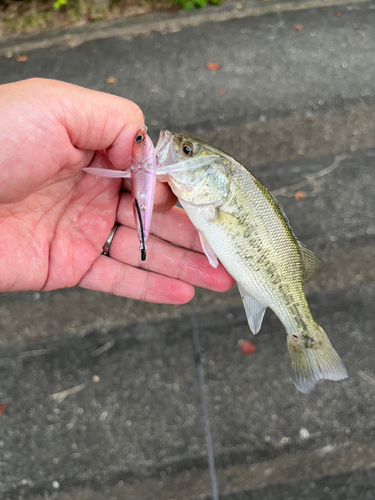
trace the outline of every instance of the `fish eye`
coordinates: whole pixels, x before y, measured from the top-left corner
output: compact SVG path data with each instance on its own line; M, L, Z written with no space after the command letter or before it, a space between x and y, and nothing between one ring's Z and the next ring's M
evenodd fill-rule
M144 138L142 134L138 134L140 135L137 135L134 142L137 143L141 142Z
M192 156L195 154L196 150L196 146L190 142L184 142L181 146L181 151L183 155L188 156Z

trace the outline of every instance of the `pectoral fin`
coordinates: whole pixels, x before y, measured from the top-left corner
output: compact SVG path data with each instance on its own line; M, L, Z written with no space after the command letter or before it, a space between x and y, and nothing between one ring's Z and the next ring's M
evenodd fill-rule
M257 301L250 295L245 291L241 285L237 284L244 306L249 326L253 334L257 334L259 332L266 309L266 308Z
M305 247L302 243L297 240L301 257L302 263L302 278L304 283L308 279L317 271L324 267L324 262L311 251Z
M209 262L212 267L217 268L219 264L219 262L214 252L203 234L203 233L199 232L200 242L201 242L202 248Z

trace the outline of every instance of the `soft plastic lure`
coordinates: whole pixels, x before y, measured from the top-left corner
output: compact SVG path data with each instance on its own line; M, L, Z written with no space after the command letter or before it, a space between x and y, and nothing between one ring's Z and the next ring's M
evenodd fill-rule
M143 262L146 258L146 242L149 236L153 209L156 180L157 176L163 176L179 172L203 167L211 164L216 158L216 156L207 156L203 158L189 159L175 164L169 165L166 161L162 168L158 168L158 158L153 145L152 141L148 135L146 126L142 126L136 134L133 145L132 158L130 170L122 171L89 167L83 169L85 171L96 176L115 178L131 178L131 191L133 202L133 207L138 237L140 242L141 259Z

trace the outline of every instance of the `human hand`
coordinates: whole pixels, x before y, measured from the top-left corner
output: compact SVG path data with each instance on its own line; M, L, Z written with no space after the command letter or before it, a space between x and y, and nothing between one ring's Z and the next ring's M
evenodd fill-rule
M81 171L85 166L122 169L129 168L134 137L143 122L142 112L134 103L118 97L85 89L57 81L36 79L0 86L0 134L2 138L2 150L0 154L0 291L50 290L78 285L87 288L152 302L169 303L184 303L192 298L195 285L218 291L226 291L234 282L221 265L216 271L209 264L202 251L196 231L182 210L173 206L176 200L166 184L157 183L153 218L146 262L142 263L139 258L138 239L135 231L129 184L120 180L97 178ZM116 220L120 225L112 244L109 258L101 254L105 242Z

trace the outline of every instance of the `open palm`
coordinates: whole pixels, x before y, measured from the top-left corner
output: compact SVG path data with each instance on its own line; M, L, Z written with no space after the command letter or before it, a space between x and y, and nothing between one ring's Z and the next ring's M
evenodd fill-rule
M42 80L31 80L13 84L0 86L0 133L3 141L0 157L0 291L49 290L78 285L97 290L155 302L182 303L193 297L193 284L221 291L232 287L233 281L221 266L216 270L210 267L201 249L197 233L182 210L174 207L175 199L167 186L158 184L155 199L155 210L148 247L148 258L144 264L139 260L138 241L134 226L130 194L126 184L121 190L121 180L94 177L81 171L85 166L91 166L124 169L130 166L132 144L136 132L143 123L142 113L134 103L121 98L54 81ZM103 246L115 221L120 224L111 248L111 258L101 255Z

